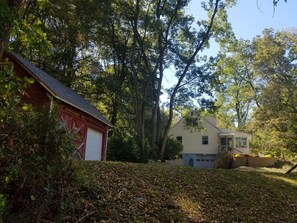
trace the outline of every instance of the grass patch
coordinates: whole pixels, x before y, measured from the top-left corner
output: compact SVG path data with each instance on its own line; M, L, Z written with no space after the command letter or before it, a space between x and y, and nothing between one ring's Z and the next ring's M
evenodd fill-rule
M78 174L76 188L69 192L69 201L72 205L67 216L63 221L88 222L294 222L297 218L297 174L286 175L282 173L228 170L207 170L165 165L155 165L107 162L78 162L76 167Z

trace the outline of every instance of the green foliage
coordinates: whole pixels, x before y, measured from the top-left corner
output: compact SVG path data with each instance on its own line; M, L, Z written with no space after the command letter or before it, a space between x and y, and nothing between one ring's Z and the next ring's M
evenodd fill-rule
M33 109L28 105L23 105L20 101L19 95L24 86L23 82L33 82L28 80L18 80L11 71L9 76L0 83L1 95L0 94L2 108L1 112L0 139L0 213L5 222L39 222L48 220L55 221L53 220L64 213L62 207L64 196L64 191L71 183L73 176L70 157L74 148L70 137L66 130L62 127L57 119L57 114L55 110L50 111L48 107L41 111L37 111Z
M297 36L296 31L288 32L290 31L275 32L270 29L265 29L262 36L258 36L253 40L254 56L254 69L258 79L258 86L261 90L258 99L259 105L255 110L253 114L253 119L249 125L249 130L253 132L255 136L252 140L252 147L254 151L276 156L283 159L297 152L297 147L296 143L297 137L297 131L296 127L297 119L297 93L296 80L297 70L295 60L297 53L296 47L297 41Z
M214 62L213 67L217 77L218 85L215 86L218 92L216 104L218 111L217 116L222 127L235 128L234 123L237 123L237 129L243 131L248 131L253 134L251 145L253 152L273 155L283 159L294 154L296 151L297 128L296 130L297 116L297 98L296 77L297 73L295 60L297 53L296 47L297 41L297 36L296 31L286 31L276 32L271 29L265 29L262 35L257 36L251 41L231 39L232 40L222 45L221 53Z
M0 105L1 109L0 114L0 124L5 116L5 115L10 113L20 101L20 97L23 93L23 89L30 84L34 82L34 79L30 78L24 78L22 79L13 74L13 66L11 63L7 62L3 62L3 67L1 71L0 72L0 87L1 85L0 92Z
M108 140L107 160L116 161L138 162L139 162L139 146L138 148L137 142L134 137L128 136L116 135L111 136Z
M165 160L174 159L179 156L183 149L183 147L182 143L181 143L175 139L169 137L167 140L167 142L164 154L164 158Z
M41 17L45 5L48 4L48 0L40 0L36 1L1 1L0 6L0 26L1 24L0 36L1 50L0 48L1 58L4 51L12 48L16 51L22 51L26 50L31 53L47 55L51 46L51 45L47 38L42 26ZM12 42L14 43L13 48L11 44L7 44Z
M215 87L218 93L216 104L218 108L218 117L222 123L221 127L234 128L234 123L237 123L237 130L244 130L245 125L249 118L252 108L255 104L255 96L257 92L253 85L254 78L253 61L253 54L250 41L231 39L226 44L225 42L218 57L214 64L214 68L218 83Z

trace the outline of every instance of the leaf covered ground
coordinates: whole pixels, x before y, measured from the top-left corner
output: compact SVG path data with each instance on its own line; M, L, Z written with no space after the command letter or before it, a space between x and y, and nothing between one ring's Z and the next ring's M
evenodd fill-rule
M72 205L68 215L62 221L89 222L266 222L297 222L297 177L296 173L288 175L282 173L228 170L209 170L180 167L159 164L157 165L105 162L81 162L76 164L77 172L77 184L69 194Z

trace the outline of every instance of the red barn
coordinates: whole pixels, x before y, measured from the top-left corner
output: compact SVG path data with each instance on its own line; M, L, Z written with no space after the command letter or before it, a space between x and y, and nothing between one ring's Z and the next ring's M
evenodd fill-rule
M77 145L77 149L75 155L84 160L106 160L108 129L111 125L111 124L100 112L77 93L64 85L59 81L18 55L13 53L11 53L6 56L9 61L13 63L15 74L21 77L31 77L35 79L35 82L26 89L26 96L22 99L26 102L38 107L49 103L54 99L58 104L60 118L68 129L74 130L75 134L75 144Z

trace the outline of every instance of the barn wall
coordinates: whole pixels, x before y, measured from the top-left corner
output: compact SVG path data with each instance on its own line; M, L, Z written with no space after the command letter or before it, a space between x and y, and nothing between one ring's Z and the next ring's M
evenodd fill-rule
M106 160L106 156L108 131L108 126L89 115L83 112L82 111L71 106L66 104L67 103L60 102L59 108L60 117L63 119L69 120L65 122L67 128L73 128L73 123L77 123L78 127L82 129L79 133L80 136L84 138L81 140L77 139L77 144L79 144L83 143L83 146L81 147L80 154L83 158L85 157L86 147L87 130L89 127L98 131L102 133L103 135L102 141L101 160ZM72 118L67 118L67 117L71 117Z

